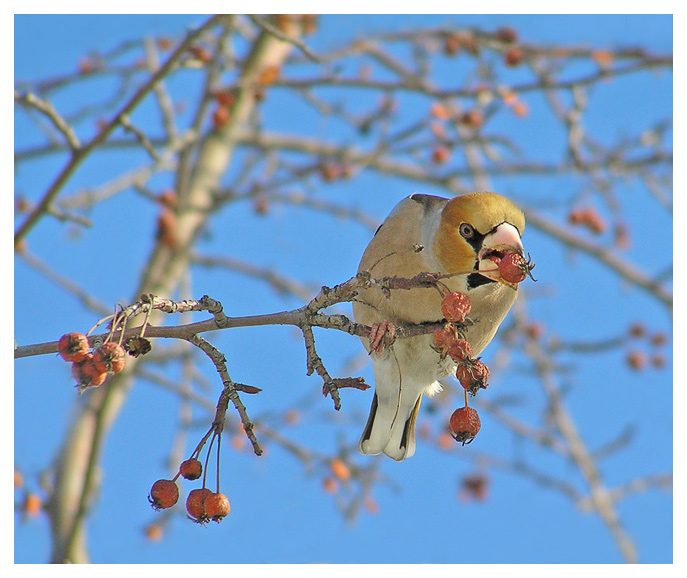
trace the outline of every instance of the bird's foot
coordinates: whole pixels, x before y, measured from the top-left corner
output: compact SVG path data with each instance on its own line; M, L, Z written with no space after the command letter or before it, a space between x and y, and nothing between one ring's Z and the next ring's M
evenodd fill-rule
M372 325L369 338L370 348L370 353L375 352L378 356L383 354L385 346L390 346L395 339L396 329L395 325L385 320L381 322L377 322Z

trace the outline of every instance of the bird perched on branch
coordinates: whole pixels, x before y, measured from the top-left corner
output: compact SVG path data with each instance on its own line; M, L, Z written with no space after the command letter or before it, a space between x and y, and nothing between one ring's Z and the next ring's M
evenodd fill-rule
M416 193L400 201L379 228L363 254L358 271L367 271L374 280L386 277L410 278L424 272L448 274L440 281L448 290L467 294L471 303L470 323L465 327L465 337L476 356L488 345L516 299L517 285L501 277L497 262L507 253L524 254L521 239L525 226L524 215L509 199L495 193L479 192L448 199ZM431 334L398 339L385 348L379 334L397 326L442 321L442 293L435 287L423 286L385 291L377 284L361 291L352 305L356 322L373 327L373 335L366 345L373 359L375 391L368 421L359 443L362 454L386 454L399 462L415 453L415 424L423 394L432 395L442 390L438 380L455 370L456 365L448 355L443 357L432 347L433 339Z

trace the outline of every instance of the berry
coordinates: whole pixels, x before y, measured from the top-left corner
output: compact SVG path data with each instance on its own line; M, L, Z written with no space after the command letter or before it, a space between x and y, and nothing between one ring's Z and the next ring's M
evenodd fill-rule
M433 333L435 348L437 350L444 356L446 355L450 346L457 338L456 328L447 323L443 328L436 329Z
M486 389L488 385L488 380L490 375L490 371L486 365L479 360L473 360L458 366L456 376L465 390L474 396L481 388Z
M211 493L205 500L204 505L206 516L216 522L220 522L223 519L230 513L230 504L228 499L223 493Z
M195 489L190 492L187 498L186 507L188 514L195 520L201 523L205 523L208 519L205 513L205 499L212 494L211 490L204 488L199 489Z
M524 53L522 49L515 47L511 47L506 53L504 59L505 64L510 67L515 67L519 66L522 62L524 58Z
M465 340L457 339L449 346L448 351L449 356L457 363L463 363L473 355L473 351L469 343Z
M162 479L156 481L153 485L150 493L149 500L153 508L157 510L170 508L177 503L179 496L179 491L177 485L171 480Z
M441 145L437 145L432 152L432 162L436 164L443 164L447 162L450 158L450 152L448 148Z
M497 29L495 35L498 40L505 43L513 43L517 41L517 31L510 27L505 26Z
M643 352L636 350L634 350L629 352L626 359L627 363L631 369L639 371L645 368L647 364L647 358Z
M471 443L481 428L481 423L477 411L474 409L466 406L455 410L450 419L450 425L451 433L455 440L463 445Z
M90 348L88 340L86 336L78 332L72 332L64 335L59 339L58 346L59 355L66 361L73 362L79 362L84 359Z
M107 372L102 372L97 369L94 362L94 355L90 353L87 353L85 358L80 362L72 364L72 374L78 382L80 391L82 391L88 387L96 387L102 385L107 377Z
M110 372L117 373L121 372L125 364L125 351L121 346L113 342L107 342L96 349L93 355L93 361L97 370L102 373L106 373Z
M330 466L331 470L335 477L342 481L346 481L350 479L351 475L350 470L342 460L335 458L330 462Z
M181 475L188 480L195 480L199 478L202 474L202 465L200 461L194 458L191 458L181 463L179 471Z
M230 116L229 109L225 107L219 106L213 113L213 124L216 129L218 129L222 127L228 123Z
M498 265L501 276L503 279L511 283L520 283L528 276L529 272L533 267L523 256L517 253L506 253L501 259Z
M470 311L471 307L470 299L465 293L453 292L444 297L441 305L442 313L448 322L463 323Z
M460 120L461 123L469 127L475 128L479 128L483 123L483 114L478 110L474 109L464 113L461 117Z

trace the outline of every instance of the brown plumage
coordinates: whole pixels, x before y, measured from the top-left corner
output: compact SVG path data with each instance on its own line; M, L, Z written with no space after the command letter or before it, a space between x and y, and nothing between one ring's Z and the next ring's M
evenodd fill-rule
M428 195L414 194L401 201L382 224L364 252L358 271L368 271L374 279L389 276L409 278L425 271L456 274L442 281L450 290L465 293L470 297L472 308L470 318L475 322L465 333L476 357L491 340L516 298L518 286L502 281L491 260L481 258L496 251L515 251L523 254L520 239L525 227L524 215L510 200L493 193L475 193L449 199ZM422 395L435 393L441 389L437 381L456 369L450 358L442 359L430 346L433 338L429 335L398 340L380 355L372 351L376 389L368 422L359 444L360 452L368 454L385 453L398 461L411 456L415 450L414 429ZM442 320L441 296L435 288L416 288L409 290L393 290L388 298L375 286L360 293L353 306L356 322L371 326L386 321L397 326Z

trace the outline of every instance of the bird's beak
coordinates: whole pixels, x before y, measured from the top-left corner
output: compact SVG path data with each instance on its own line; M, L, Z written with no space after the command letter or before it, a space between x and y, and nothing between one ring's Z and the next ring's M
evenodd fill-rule
M498 265L499 261L505 254L514 252L522 256L524 251L518 230L512 225L504 222L500 225L484 238L481 249L478 254L478 270L481 275L493 281L498 282L517 290L517 284L506 281L501 276Z

